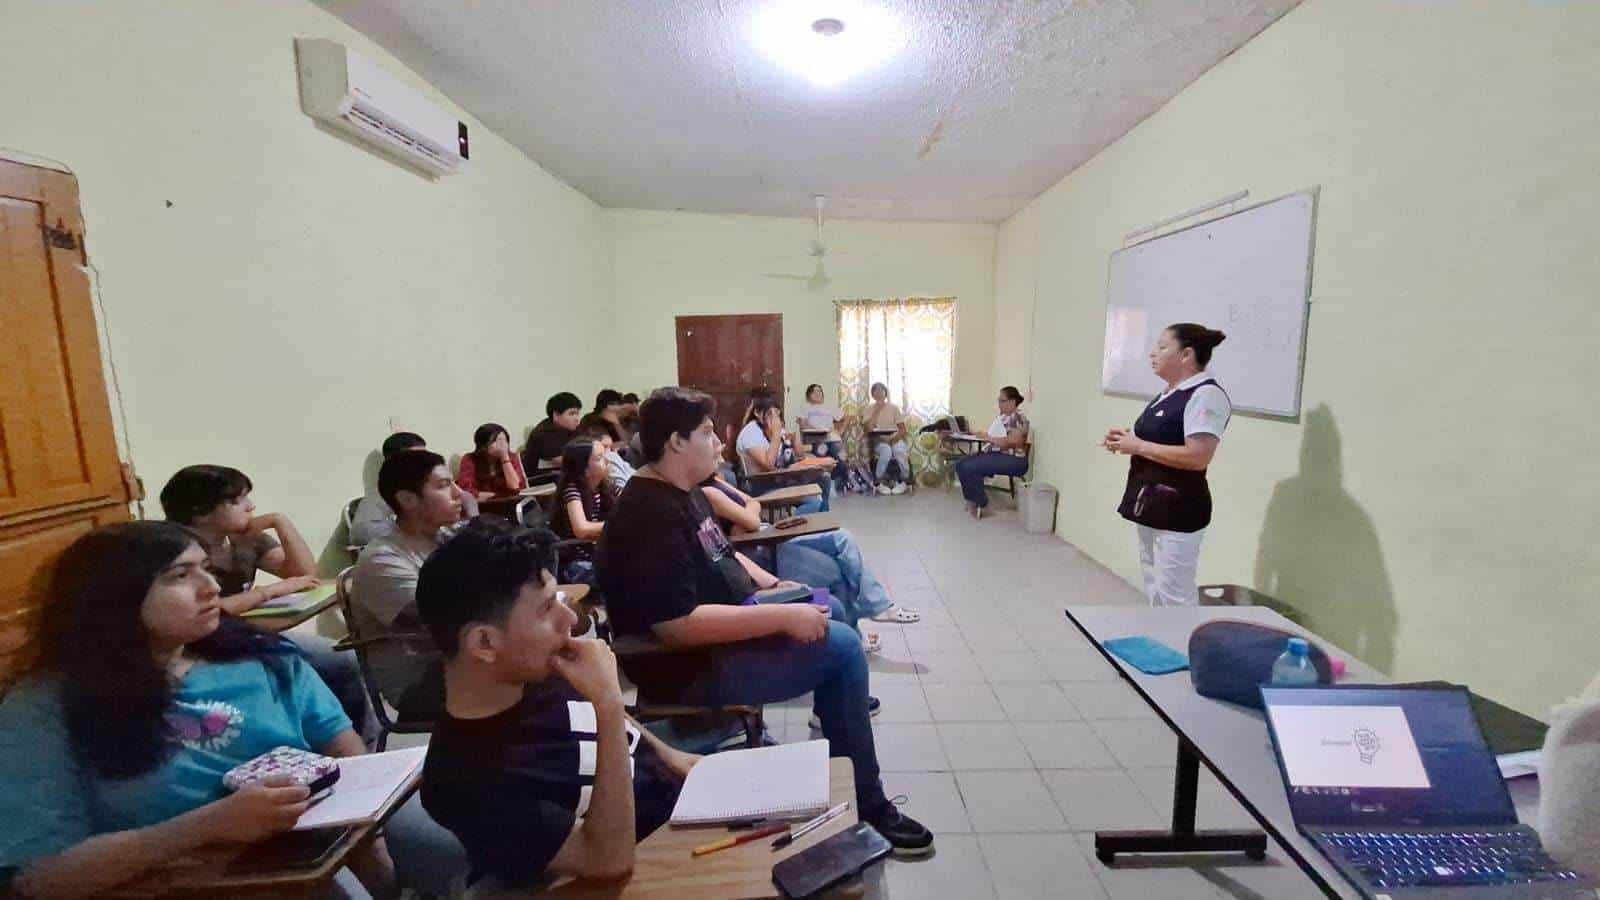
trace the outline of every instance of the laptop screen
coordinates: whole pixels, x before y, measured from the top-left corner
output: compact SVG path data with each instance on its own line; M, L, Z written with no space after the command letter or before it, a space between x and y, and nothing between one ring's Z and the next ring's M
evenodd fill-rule
M1369 828L1376 827L1438 827L1515 824L1516 814L1498 767L1473 716L1466 688L1408 688L1355 686L1328 688L1262 688L1269 725L1295 821L1300 826Z

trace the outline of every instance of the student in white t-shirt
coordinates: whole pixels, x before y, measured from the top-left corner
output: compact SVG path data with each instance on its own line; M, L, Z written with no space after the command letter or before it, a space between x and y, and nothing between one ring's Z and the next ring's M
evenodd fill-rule
M795 510L797 514L829 511L832 483L829 475L836 466L835 460L827 457L797 458L784 428L781 409L773 398L763 395L753 400L744 425L736 440L736 448L745 473L749 475L794 469L798 470L811 469L815 473L807 477L797 476L796 481L815 480L821 488L822 494L797 506ZM773 484L766 490L772 490L784 485ZM757 496L764 491L752 490Z
M845 424L846 417L837 407L826 405L824 392L821 384L810 384L806 390L807 403L802 409L797 421L802 439L816 456L832 458L836 463L833 474L835 482L842 482L845 474L845 461L843 453L843 443L839 429ZM825 432L825 437L820 441L807 441L808 432Z

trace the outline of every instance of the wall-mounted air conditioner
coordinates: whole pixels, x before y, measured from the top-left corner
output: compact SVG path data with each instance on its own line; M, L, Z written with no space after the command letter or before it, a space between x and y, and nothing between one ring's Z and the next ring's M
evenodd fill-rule
M295 42L302 108L307 115L353 136L405 162L436 176L459 171L469 156L468 127L394 76L338 43L323 39L297 38Z

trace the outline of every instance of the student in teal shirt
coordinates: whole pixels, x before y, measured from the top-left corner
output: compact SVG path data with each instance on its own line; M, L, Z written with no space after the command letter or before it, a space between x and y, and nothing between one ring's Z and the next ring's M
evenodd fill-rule
M188 528L164 522L132 522L105 527L76 540L60 559L42 632L42 668L0 699L0 868L14 871L13 889L29 897L76 897L102 892L208 843L255 841L291 827L308 804L304 787L254 785L231 795L220 784L226 771L276 747L291 746L337 757L363 754L366 748L330 690L288 642L221 615L218 584L206 570L206 554ZM394 894L393 865L381 840L351 867L375 897Z

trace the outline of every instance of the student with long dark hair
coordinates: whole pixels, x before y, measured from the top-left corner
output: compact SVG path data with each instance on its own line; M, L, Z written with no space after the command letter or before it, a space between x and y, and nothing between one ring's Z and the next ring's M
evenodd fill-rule
M1028 469L1027 448L1030 438L1030 423L1020 410L1024 397L1015 386L1006 386L1000 390L997 402L999 414L984 434L975 437L992 448L957 460L954 468L970 513L980 519L989 502L985 482L988 477L996 475L1023 476Z
M1206 474L1232 413L1231 402L1222 387L1205 371L1215 347L1226 339L1223 332L1195 323L1176 323L1163 330L1150 354L1151 368L1168 386L1146 406L1131 430L1111 428L1100 444L1110 452L1130 455L1130 466L1119 514L1137 525L1144 588L1151 605L1198 605L1197 571L1200 546L1213 509Z
M807 500L796 507L795 512L800 515L829 511L831 503L832 474L837 462L829 457L797 457L784 426L781 406L771 393L754 394L742 428L736 439L736 448L747 475L777 471L813 469L809 477L822 488L820 497ZM768 490L776 489L779 485L772 485Z
M528 487L528 480L521 460L517 454L512 452L507 430L497 423L490 422L479 426L474 433L474 450L462 457L455 481L463 492L481 501L514 495Z
M591 438L579 438L569 443L563 451L561 475L557 486L555 508L551 517L551 529L562 538L596 541L602 536L606 517L615 501L614 492L607 478L609 467L602 444Z
M101 893L209 843L256 841L291 827L309 804L304 787L255 785L227 794L221 778L229 769L283 745L339 757L363 754L366 749L338 702L290 643L223 615L221 592L194 531L169 522L144 521L106 526L77 539L59 559L40 638L42 665L0 700L0 866L18 871L11 889L27 897L78 897ZM394 893L393 867L381 838L351 863L374 896Z

